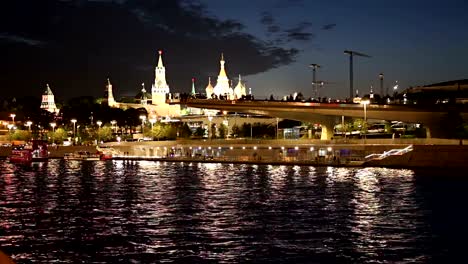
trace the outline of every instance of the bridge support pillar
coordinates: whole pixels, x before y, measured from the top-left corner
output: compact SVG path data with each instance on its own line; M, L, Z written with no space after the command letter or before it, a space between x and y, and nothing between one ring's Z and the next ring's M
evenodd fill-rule
M423 126L426 130L426 138L445 138L447 139L452 138L457 138L458 136L457 132L459 128L463 123L462 117L458 112L450 111L447 113L422 122Z
M321 135L321 140L331 140L332 136L333 138L334 132L335 119L334 117L332 118L322 119L320 123L321 125L322 130Z

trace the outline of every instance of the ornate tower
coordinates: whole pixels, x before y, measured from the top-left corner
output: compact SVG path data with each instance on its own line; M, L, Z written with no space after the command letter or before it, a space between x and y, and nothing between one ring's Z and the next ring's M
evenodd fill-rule
M161 50L157 53L159 53L159 57L158 64L155 70L155 78L154 83L152 86L152 91L151 89L152 97L152 104L164 104L166 99L166 94L170 93L169 92L169 87L166 81L165 68L163 65L162 56L162 52Z
M41 106L40 108L50 112L53 113L58 113L58 110L55 103L54 96L49 86L49 84L48 83L46 89L44 92L42 96L42 101Z
M116 107L116 105L117 105L113 95L113 91L112 84L110 82L109 77L107 80L106 90L107 98L107 102L110 108L111 107Z
M224 58L223 54L221 54L220 67L220 72L218 76L216 85L214 88L213 93L218 96L220 95L224 95L229 93L229 88L230 88L229 84L229 80L226 73L224 64L225 64Z
M211 77L209 77L209 82L206 88L205 88L207 99L211 99L212 97L214 88L213 87L211 83Z
M195 78L192 78L192 84L191 95L194 96L196 95L195 82Z
M147 105L147 97L146 90L144 84L145 83L142 83L141 98L141 104L143 105Z
M241 79L241 75L239 75L239 79L238 83L234 89L234 93L235 99L239 99L243 97L241 96L246 96L246 88L244 84L243 84Z

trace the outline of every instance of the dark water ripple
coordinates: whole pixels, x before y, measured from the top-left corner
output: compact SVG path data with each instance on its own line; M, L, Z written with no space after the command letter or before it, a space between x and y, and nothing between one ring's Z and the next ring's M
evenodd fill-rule
M424 172L375 168L354 169L346 168L322 168L291 166L267 166L216 164L139 162L86 162L55 160L25 169L0 161L0 248L20 263L247 263L424 263L463 259L466 234L465 205L468 180L462 177L443 175L450 173Z

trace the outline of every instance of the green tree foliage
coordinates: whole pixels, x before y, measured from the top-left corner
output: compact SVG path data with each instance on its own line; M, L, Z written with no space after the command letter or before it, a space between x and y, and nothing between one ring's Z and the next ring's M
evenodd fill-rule
M220 138L226 138L228 134L228 127L226 125L222 124L220 124L218 130L219 139Z
M153 128L145 129L144 133L145 137L150 137L156 140L176 139L177 135L177 132L179 132L179 136L182 130L185 136L186 135L190 132L185 131L185 130L182 126L180 132L179 129L179 125L175 124L169 124L158 122L153 125Z
M101 141L107 142L108 141L112 141L114 137L112 132L113 132L111 127L106 125L97 130L98 139Z
M15 130L11 133L9 135L9 140L14 140L27 141L31 140L31 134L29 131L25 130L17 130L19 129Z
M62 142L68 138L68 132L63 128L59 128L55 130L55 138L59 140L59 143L64 143Z
M192 132L188 125L185 123L178 128L179 130L179 137L182 138L190 138L192 134Z

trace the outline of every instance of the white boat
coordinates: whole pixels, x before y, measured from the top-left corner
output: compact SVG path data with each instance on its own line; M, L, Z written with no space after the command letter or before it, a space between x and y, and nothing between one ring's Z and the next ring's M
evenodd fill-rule
M98 154L93 154L87 151L77 151L73 153L67 153L64 155L64 159L67 160L78 160L95 161L100 160L100 155Z

